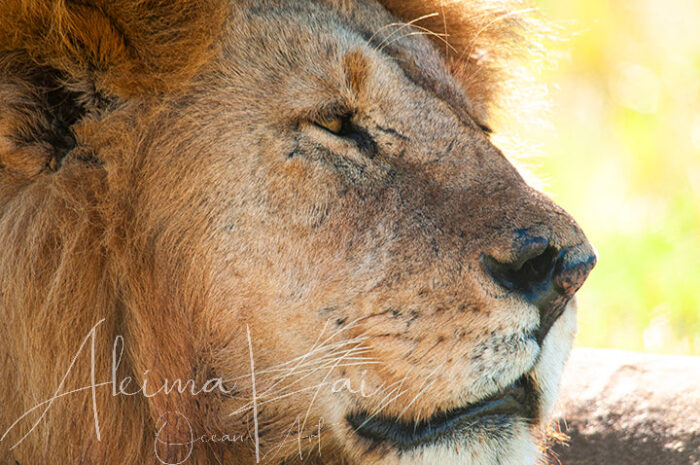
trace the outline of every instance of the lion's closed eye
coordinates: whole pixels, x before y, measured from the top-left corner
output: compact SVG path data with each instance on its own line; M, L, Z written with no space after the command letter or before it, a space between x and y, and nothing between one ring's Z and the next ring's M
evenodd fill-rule
M376 155L378 148L376 143L368 132L361 126L353 122L353 113L324 117L320 117L313 120L313 125L335 136L351 141L363 155L372 158Z
M326 118L319 118L313 123L317 126L339 136L343 130L344 126L347 126L346 118L342 116L334 116Z

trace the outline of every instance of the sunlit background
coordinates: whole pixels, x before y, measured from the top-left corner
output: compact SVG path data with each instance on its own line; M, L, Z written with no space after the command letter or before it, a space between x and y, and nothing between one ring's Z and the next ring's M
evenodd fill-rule
M599 253L599 263L579 296L579 345L678 354L700 354L700 2L696 0L576 0L534 0L548 18L563 26L563 38L556 46L560 55L557 67L546 71L543 77L550 84L550 95L554 105L550 120L555 128L535 130L527 136L547 155L534 159L534 170L545 183L545 190L578 219Z

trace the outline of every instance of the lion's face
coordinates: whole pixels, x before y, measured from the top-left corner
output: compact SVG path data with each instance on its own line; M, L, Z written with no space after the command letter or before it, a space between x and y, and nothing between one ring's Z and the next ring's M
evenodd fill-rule
M144 167L146 184L139 210L157 210L162 204L160 191L179 198L190 196L196 223L208 221L204 241L211 249L208 278L215 301L204 317L216 355L213 371L236 382L243 393L223 402L220 421L224 430L249 429L253 411L247 333L249 327L256 372L256 395L263 453L284 457L298 449L297 437L321 432L321 446L365 463L444 462L445 457L473 456L477 463L528 462L533 452L528 440L528 423L538 421L547 411L576 328L572 305L551 325L572 292L551 283L581 266L586 270L574 278L576 288L587 272L592 251L580 230L565 212L527 186L485 133L465 94L440 64L440 58L424 38L385 34L380 42L367 39L395 20L377 6L361 6L351 17L308 2L244 9L233 18L228 41L204 91L176 113L193 119L167 138L198 138L187 125L202 126L207 146L174 150ZM170 182L173 165L201 181L173 194L173 187L157 181L159 176ZM144 225L168 223L169 211ZM316 441L304 440L304 449L315 449Z
M178 409L198 418L190 422L207 433L250 435L258 440L225 443L225 453L243 462L255 459L255 442L264 460L272 463L300 456L325 463L428 463L533 464L537 453L531 435L550 409L575 332L575 294L595 262L594 251L573 219L546 197L529 187L490 140L483 109L443 64L439 51L424 37L393 25L397 20L375 2L364 1L348 6L297 0L236 5L220 36L221 48L185 89L155 98L123 100L76 129L78 144L91 147L102 164L104 188L96 201L119 225L107 223L115 282L133 348L133 373L157 372L148 360L174 360L175 374L162 369L159 378L220 377L231 391ZM156 334L156 355L139 356L138 342Z

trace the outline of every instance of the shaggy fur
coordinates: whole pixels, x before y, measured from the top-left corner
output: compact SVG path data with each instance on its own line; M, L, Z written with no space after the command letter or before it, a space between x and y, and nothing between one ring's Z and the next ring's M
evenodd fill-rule
M577 225L562 209L528 186L488 138L489 116L524 24L519 5L493 1L259 0L160 0L136 1L0 0L0 341L0 430L0 459L7 464L212 464L283 463L416 463L527 464L536 460L532 426L516 418L447 443L405 453L357 437L344 418L359 410L415 421L490 395L527 372L542 398L539 419L546 418L576 328L573 306L555 323L541 347L529 336L540 325L537 309L499 287L484 271L480 261L484 253L506 263L516 252L515 230L547 237L553 246L589 253L591 248ZM342 138L314 123L342 118ZM160 389L177 381L198 391ZM209 381L219 379L221 388L202 391Z

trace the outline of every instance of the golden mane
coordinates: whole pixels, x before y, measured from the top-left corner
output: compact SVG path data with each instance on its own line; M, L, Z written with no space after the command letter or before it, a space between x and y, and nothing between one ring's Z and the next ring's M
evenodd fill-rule
M0 54L21 52L37 65L49 66L70 76L91 77L101 87L120 95L130 95L174 88L194 74L214 53L214 42L227 15L228 5L222 0L174 0L125 1L93 0L84 2L41 0L1 0L0 35Z
M492 115L494 110L515 111L532 104L526 101L534 96L527 87L531 82L531 74L547 56L544 41L555 36L553 28L541 19L540 15L530 2L521 0L380 0L383 5L400 18L420 28L443 54L449 68L464 85L468 93L483 114Z
M0 0L3 15L0 19L0 54L21 52L16 61L26 64L26 56L36 64L49 66L73 76L91 76L101 86L121 96L174 88L187 81L215 52L215 40L228 14L228 6L224 0L153 0L142 2L94 0L77 3L45 0ZM464 84L469 94L485 114L496 103L505 99L514 78L518 79L522 94L523 62L531 66L545 56L543 39L553 31L545 25L527 1L518 0L380 0L387 9L429 36L443 54L450 69ZM351 6L350 0L332 0ZM5 55L3 66L12 66Z

